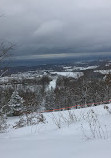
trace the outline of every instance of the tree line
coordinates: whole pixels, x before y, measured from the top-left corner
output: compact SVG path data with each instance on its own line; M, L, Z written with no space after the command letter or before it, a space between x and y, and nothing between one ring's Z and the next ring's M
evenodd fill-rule
M4 109L4 110L8 109L8 104L14 91L17 91L20 97L22 97L24 101L23 106L24 111L31 111L29 112L37 111L50 110L78 105L84 105L81 107L93 106L97 105L93 103L102 102L111 99L111 74L108 74L102 78L89 78L86 72L83 77L82 75L80 78L76 79L70 77L66 77L60 76L57 78L56 85L55 89L51 88L52 89L47 89L51 80L50 76L42 76L41 79L39 77L39 82L34 81L25 85L26 84L13 85L15 84L10 85L0 86L0 105L1 107L5 105L6 105ZM88 104L92 102L92 106Z

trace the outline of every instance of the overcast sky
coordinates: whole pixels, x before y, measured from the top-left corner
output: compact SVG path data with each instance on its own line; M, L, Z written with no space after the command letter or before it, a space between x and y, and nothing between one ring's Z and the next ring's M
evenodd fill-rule
M105 54L111 54L111 0L0 0L0 14L6 15L0 18L0 40L8 41L16 44L16 49L14 51L18 59L39 58L49 58L58 57L73 56L91 54L101 54L102 51Z

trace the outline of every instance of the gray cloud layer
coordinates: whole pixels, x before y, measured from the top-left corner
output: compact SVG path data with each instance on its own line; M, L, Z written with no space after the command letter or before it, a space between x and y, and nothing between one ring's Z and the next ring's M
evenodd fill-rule
M0 12L5 14L5 17L0 19L0 40L5 40L13 42L17 44L16 51L16 55L19 56L23 55L24 57L28 55L34 55L34 57L42 57L54 56L53 54L64 54L63 57L66 53L66 56L74 53L83 53L90 52L94 53L99 52L111 52L111 0L18 0L0 0Z

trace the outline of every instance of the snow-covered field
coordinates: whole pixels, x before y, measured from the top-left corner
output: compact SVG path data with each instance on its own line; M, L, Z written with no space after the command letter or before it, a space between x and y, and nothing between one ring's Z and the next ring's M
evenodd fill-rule
M96 70L93 72L98 72L102 74L111 74L111 70Z
M78 78L84 75L83 72L51 72L51 74L55 74L68 77Z
M86 70L91 69L95 69L99 66L94 66L82 67L76 67L76 66L72 69L75 70Z
M95 69L99 66L94 65L96 66L93 66L81 67L76 66L72 67L71 66L63 67L65 70L66 71L70 72L71 71L77 70L81 71L91 69Z
M74 110L58 112L48 113L43 113L46 119L46 123L17 129L10 128L8 132L0 135L0 157L3 158L110 158L111 156L111 113L104 109L104 105L100 105L100 106L88 108ZM16 117L14 118L9 118L9 123L12 124L19 119ZM111 104L108 104L109 110L111 109ZM71 119L71 114L73 114L73 119ZM61 126L58 129L58 123ZM91 122L91 127L90 125Z

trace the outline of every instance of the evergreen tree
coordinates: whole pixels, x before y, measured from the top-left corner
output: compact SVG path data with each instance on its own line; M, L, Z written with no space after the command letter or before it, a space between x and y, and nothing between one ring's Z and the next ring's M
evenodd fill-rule
M22 97L20 97L17 91L14 91L12 95L11 94L10 102L9 100L8 105L10 109L9 115L13 115L16 116L21 114L19 113L21 113L23 109L23 105L24 101Z

